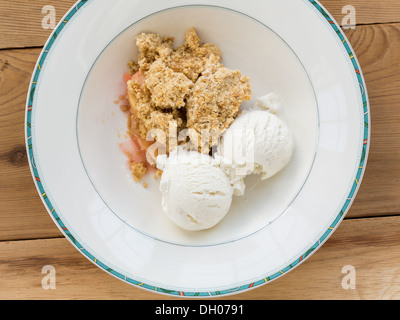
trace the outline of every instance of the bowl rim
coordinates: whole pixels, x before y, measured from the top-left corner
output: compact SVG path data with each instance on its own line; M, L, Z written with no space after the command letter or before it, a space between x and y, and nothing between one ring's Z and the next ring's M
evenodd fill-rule
M35 164L32 142L31 126L32 112L32 106L34 103L34 95L41 68L46 59L48 52L53 45L57 36L62 30L72 19L77 12L84 6L94 2L90 0L78 0L68 11L56 26L46 42L38 58L32 74L26 99L25 116L25 140L29 166L35 186L46 209L64 236L90 261L106 272L128 283L152 292L155 292L172 296L193 297L200 297L200 298L241 293L272 281L279 278L284 274L290 271L310 257L327 241L330 236L336 229L344 218L351 206L357 194L365 172L370 145L371 127L371 119L367 89L362 71L359 62L351 45L348 39L339 25L331 15L318 0L302 0L315 8L317 13L327 21L337 35L348 54L354 68L354 72L359 83L361 96L364 110L364 137L359 167L352 187L346 201L331 225L323 234L320 239L312 245L292 263L281 270L263 279L241 286L237 288L211 292L186 292L175 290L170 290L143 283L130 278L112 269L100 261L86 250L75 238L58 215L50 201L46 195L45 190Z

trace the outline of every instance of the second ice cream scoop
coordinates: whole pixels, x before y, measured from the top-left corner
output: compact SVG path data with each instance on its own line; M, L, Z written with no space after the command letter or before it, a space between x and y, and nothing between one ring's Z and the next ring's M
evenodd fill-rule
M223 135L217 149L217 156L223 167L235 171L235 176L245 176L252 173L259 174L263 180L273 176L285 167L292 157L294 143L292 133L284 121L275 115L265 110L249 110L240 115Z

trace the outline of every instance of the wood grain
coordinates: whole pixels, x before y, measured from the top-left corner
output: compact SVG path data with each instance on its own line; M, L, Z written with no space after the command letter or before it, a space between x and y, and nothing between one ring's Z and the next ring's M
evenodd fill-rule
M370 98L372 119L372 133L370 153L366 172L357 197L347 216L354 217L391 215L400 213L400 167L398 142L400 138L400 110L392 107L400 100L400 59L398 54L400 47L400 23L384 25L362 26L346 32L357 54L365 76ZM0 240L27 239L60 236L60 233L47 213L35 189L31 178L25 151L24 126L25 100L31 74L40 51L39 49L0 50L0 53L0 169L3 178L0 183L0 201L3 205L0 215L2 226L0 230Z
M46 211L35 188L30 171L26 154L24 129L25 123L25 103L30 80L40 49L19 49L15 50L0 50L0 173L1 177L0 184L0 202L1 206L0 215L1 226L0 231L0 240L27 239L60 236L61 234Z
M287 299L400 299L400 293L400 232L400 217L345 220L324 246L302 264L283 277L263 286L247 292L229 297L229 299L263 299L268 300ZM75 249L65 238L22 241L0 242L0 274L5 276L0 277L0 299L147 299L161 300L172 298L169 296L161 295L131 286L111 276L96 266ZM42 268L47 265L54 266L56 274L56 289L46 289L42 288L42 279L47 274L42 274ZM347 265L355 267L355 289L343 289L342 282L347 273L342 270Z
M356 25L374 24L383 23L392 23L400 21L400 2L395 0L383 0L379 1L363 0L355 0L351 1L345 0L320 0L320 2L336 20L342 26L342 21L348 13L345 8L347 6L353 6L356 14Z
M52 31L51 29L43 29L42 22L48 12L42 13L43 6L50 5L54 7L56 14L56 22L58 23L64 15L73 5L77 1L71 0L42 0L34 1L22 0L18 1L6 0L2 0L2 3L0 7L0 48L13 48L28 47L43 46Z
M399 196L400 192L400 151L399 147L400 131L400 109L396 107L400 97L400 23L383 25L359 26L355 31L349 29L346 33L359 59L364 73L371 106L371 139L370 152L365 176L358 195L349 215L353 217L370 216L388 214L398 214L400 210Z
M2 0L2 4L0 8L0 48L14 48L38 46L43 46L50 34L52 30L42 28L42 21L46 16L48 12L42 13L42 8L47 5L53 6L56 13L56 22L60 21L66 12L77 2L73 0L40 0L36 1L22 0L17 1L9 0ZM356 9L356 24L387 23L400 22L400 2L397 0L383 0L379 1L363 0L354 0L350 3L346 0L324 0L320 1L333 16L340 25L343 19L347 14L347 12L342 12L343 7L350 4Z
M351 3L356 9L357 29L345 31L360 61L366 81L371 105L371 145L367 168L359 193L346 218L325 245L300 266L283 277L269 284L229 298L239 299L400 299L400 233L400 147L400 110L397 106L400 96L400 2L396 0L355 0ZM24 126L26 96L31 74L41 49L51 31L42 29L41 21L44 15L41 11L44 5L54 5L58 21L75 2L71 0L21 1L2 0L0 8L0 220L0 299L170 299L126 284L102 271L76 250L63 236L46 211L32 181L25 149ZM46 265L52 265L56 268L57 286L55 290L44 290L41 285L43 275L40 270ZM323 4L340 24L343 18L342 8L350 3L346 0L322 0ZM341 285L344 275L341 268L346 265L354 266L357 274L355 290L344 290Z

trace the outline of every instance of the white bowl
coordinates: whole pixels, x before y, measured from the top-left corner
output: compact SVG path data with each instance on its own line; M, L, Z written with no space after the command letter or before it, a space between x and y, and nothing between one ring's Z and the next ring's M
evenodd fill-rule
M362 74L351 47L337 25L319 3L307 0L253 1L250 6L239 0L221 1L216 5L211 1L166 1L154 0L146 2L122 0L117 2L99 1L79 1L66 15L46 44L33 75L27 103L26 122L26 137L32 173L46 207L60 229L85 256L111 274L129 283L150 290L174 295L205 296L241 292L280 277L303 261L320 246L340 223L354 198L364 172L369 144L369 122L368 101ZM175 37L177 46L181 43L186 29L195 26L202 41L216 43L222 49L224 66L240 71L251 78L253 86L253 100L245 104L250 106L256 98L270 92L276 92L283 100L285 120L294 133L295 151L292 161L281 173L264 182L256 176L248 176L245 196L234 199L230 212L214 229L198 232L185 232L173 224L162 211L158 180L147 177L148 189L134 182L126 164L127 159L117 145L126 139L126 117L113 102L125 91L122 75L127 71L127 60L138 58L134 37L141 32L152 32Z

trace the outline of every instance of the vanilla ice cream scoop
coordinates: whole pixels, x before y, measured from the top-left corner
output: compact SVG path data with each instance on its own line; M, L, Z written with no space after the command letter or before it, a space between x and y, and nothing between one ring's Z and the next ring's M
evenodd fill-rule
M223 219L229 210L231 205L233 193L233 189L229 180L225 173L219 167L214 165L212 157L208 155L199 153L195 151L187 151L183 149L177 148L167 158L165 155L157 157L157 167L163 171L160 183L160 189L162 196L162 206L164 211L171 220L183 229L192 231L208 229L214 226Z
M234 170L235 176L245 176L252 173L259 174L263 180L271 177L285 167L292 157L293 149L293 140L292 133L286 124L277 116L265 110L250 110L241 114L225 132L221 137L221 141L217 149L217 154L219 161L225 169Z

